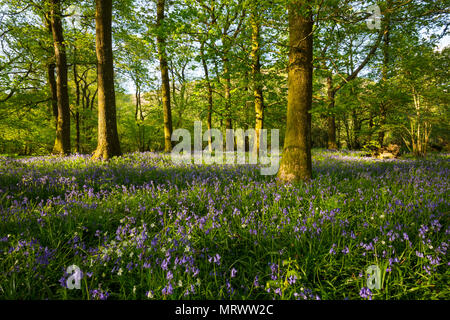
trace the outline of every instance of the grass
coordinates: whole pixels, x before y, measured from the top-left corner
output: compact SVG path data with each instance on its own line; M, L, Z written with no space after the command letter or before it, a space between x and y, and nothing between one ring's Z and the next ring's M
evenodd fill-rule
M257 165L173 165L169 157L153 153L132 153L108 162L92 161L86 156L21 158L0 157L0 297L6 299L309 299L450 299L447 249L449 242L449 157L436 155L429 159L376 160L362 157L359 152L334 152L316 149L313 154L313 182L279 186L274 176L262 176ZM382 288L367 291L367 267L377 265L381 271ZM66 288L75 274L65 272L70 265L77 265L82 272L79 291Z

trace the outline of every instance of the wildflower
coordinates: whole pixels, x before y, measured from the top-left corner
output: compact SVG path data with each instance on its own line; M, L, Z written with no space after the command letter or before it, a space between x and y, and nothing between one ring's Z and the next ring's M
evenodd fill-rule
M364 287L360 290L359 295L364 299L368 298L370 301L372 298L372 293L370 289L366 287Z
M293 275L288 278L288 283L291 285L295 284L295 283L297 279L296 275Z
M109 294L108 292L104 292L100 289L93 289L95 290L91 290L90 293L92 297L93 298L99 300L107 300L108 296L109 298Z
M237 272L237 270L233 267L231 271L231 278L234 278L236 276Z
M258 276L255 276L255 280L254 280L253 284L255 287L259 287L259 280L258 282L259 278Z
M165 295L171 295L173 292L173 288L171 283L170 282L167 286L162 289L162 294Z

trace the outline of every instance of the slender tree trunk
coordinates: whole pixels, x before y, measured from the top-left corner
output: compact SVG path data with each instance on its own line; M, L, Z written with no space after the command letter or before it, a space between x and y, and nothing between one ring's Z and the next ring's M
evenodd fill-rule
M328 107L328 111L329 113L327 119L327 124L328 128L327 132L328 138L327 144L327 148L331 150L336 150L337 148L336 137L336 127L334 111L335 101L335 92L333 88L332 75L331 75L327 77L327 83Z
M207 125L208 130L212 129L212 121L213 99L213 92L211 84L209 77L209 72L206 59L204 53L204 42L202 42L201 45L200 50L200 54L205 75L205 79L207 87L208 101ZM208 139L208 145L209 151L212 151L212 136L213 135L209 134Z
M77 153L81 153L80 138L80 114L78 110L75 112L76 128L76 151Z
M98 141L97 148L93 156L94 159L98 158L109 159L114 156L121 156L121 151L117 128L115 95L114 86L114 72L112 46L112 34L111 30L112 16L112 0L96 0L96 51L97 57L98 109Z
M227 53L224 53L223 63L224 73L224 86L225 108L225 129L232 129L231 108L231 77L229 67L229 61L227 57L226 58Z
M352 112L353 132L353 147L355 150L360 149L361 145L360 144L359 136L361 131L361 122L358 118L356 110L354 109Z
M68 90L67 61L61 19L61 15L60 0L50 0L50 23L52 32L54 47L57 72L56 86L57 96L58 118L57 123L55 145L54 143L53 153L60 154L69 154L71 150L70 143L70 112Z
M163 28L161 28L164 20L165 0L157 0L157 13L156 26L158 27L157 42L161 76L162 82L162 88L161 86L162 96L163 111L164 121L164 132L165 146L164 151L169 153L172 149L172 143L171 139L172 133L172 117L171 113L170 92L170 85L168 65L167 61L165 44L166 42L165 36L163 34Z
M287 122L284 146L278 177L282 182L292 182L302 180L310 180L312 176L311 155L311 118L309 112L311 108L312 100L312 83L313 69L312 65L313 49L313 41L312 30L313 24L311 10L311 1L305 0L293 0L288 7L289 13L289 46L288 93Z
M256 140L254 146L254 152L258 152L260 144L260 133L263 128L264 112L264 104L262 86L262 78L260 60L260 24L258 18L259 18L255 12L258 9L254 9L251 16L252 38L251 61L252 59L251 68L252 72L253 92L254 98L255 118L255 128Z
M388 72L390 60L390 49L389 51L390 43L391 15L390 11L392 7L392 0L387 0L387 12L385 15L385 24L383 38L383 56L382 77L382 81L385 86L388 79ZM378 137L378 141L381 147L383 147L384 139L386 130L383 127L385 126L387 117L387 101L382 101L380 105L380 129Z
M135 121L137 128L137 142L138 150L141 151L142 151L142 146L144 142L143 141L141 137L141 126L139 120L140 99L140 92L139 85L136 81L135 86L136 84L135 97Z
M57 92L56 83L55 72L56 66L54 63L50 63L47 67L48 77L48 82L51 94L51 100L52 110L55 121L55 129L57 129L58 119L58 105Z
M76 129L76 151L77 153L81 153L80 139L80 120L81 122L79 109L80 101L80 90L79 79L77 70L76 53L76 48L74 48L74 57L73 70L76 93L76 98L75 105L76 109L75 113Z

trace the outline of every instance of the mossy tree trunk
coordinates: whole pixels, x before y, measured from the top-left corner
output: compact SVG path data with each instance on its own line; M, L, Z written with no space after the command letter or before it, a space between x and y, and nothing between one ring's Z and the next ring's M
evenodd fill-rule
M59 0L50 0L50 27L52 32L55 55L55 59L57 71L56 85L57 107L58 112L56 130L56 138L52 153L64 155L69 154L71 150L70 141L70 111L68 89L68 73L66 53L66 49L64 41L62 24L61 19L61 9Z
M281 182L292 182L304 180L310 180L312 176L311 153L311 117L309 113L312 102L312 80L313 68L312 64L313 50L313 37L312 32L313 24L312 15L310 11L310 1L304 0L294 0L288 5L289 15L289 45L288 90L287 124L286 129L284 147L278 177Z
M117 129L116 110L114 83L114 75L111 26L112 20L112 0L96 0L96 43L97 65L98 104L98 141L97 148L93 155L93 159L100 158L107 160L114 156L121 156L121 151Z

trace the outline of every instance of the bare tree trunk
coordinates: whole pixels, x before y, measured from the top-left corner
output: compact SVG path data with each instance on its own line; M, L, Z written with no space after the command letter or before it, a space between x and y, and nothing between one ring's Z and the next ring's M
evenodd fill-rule
M114 72L112 46L112 34L111 30L112 16L112 0L96 0L96 50L98 66L97 65L98 89L98 141L97 148L93 156L94 159L98 158L109 159L114 156L121 156L121 151L117 129L115 96L114 85Z
M312 176L311 153L311 117L309 113L312 102L312 83L313 69L312 65L313 49L313 41L312 30L313 24L311 10L311 1L305 0L293 0L288 7L289 13L289 47L288 96L287 121L284 146L278 177L282 182L292 182L302 180L310 180Z
M255 8L252 13L251 18L252 35L251 64L253 87L254 102L255 112L255 128L256 140L254 146L254 152L258 152L260 144L260 133L263 128L264 114L264 104L262 86L262 78L260 60L260 25L259 18L256 13L257 8Z
M67 61L61 19L61 15L60 0L50 0L50 24L52 32L56 63L57 73L56 86L57 96L58 118L57 123L55 145L54 143L53 153L60 154L69 154L71 150L70 141L70 112L68 90Z
M168 65L167 60L165 46L166 41L165 36L162 35L162 31L161 27L164 19L165 0L157 0L157 14L156 25L159 29L157 37L158 54L159 56L161 77L162 81L162 98L164 121L164 132L165 146L164 151L169 153L172 149L172 143L171 139L172 133L172 117L171 113L170 92L170 85Z

